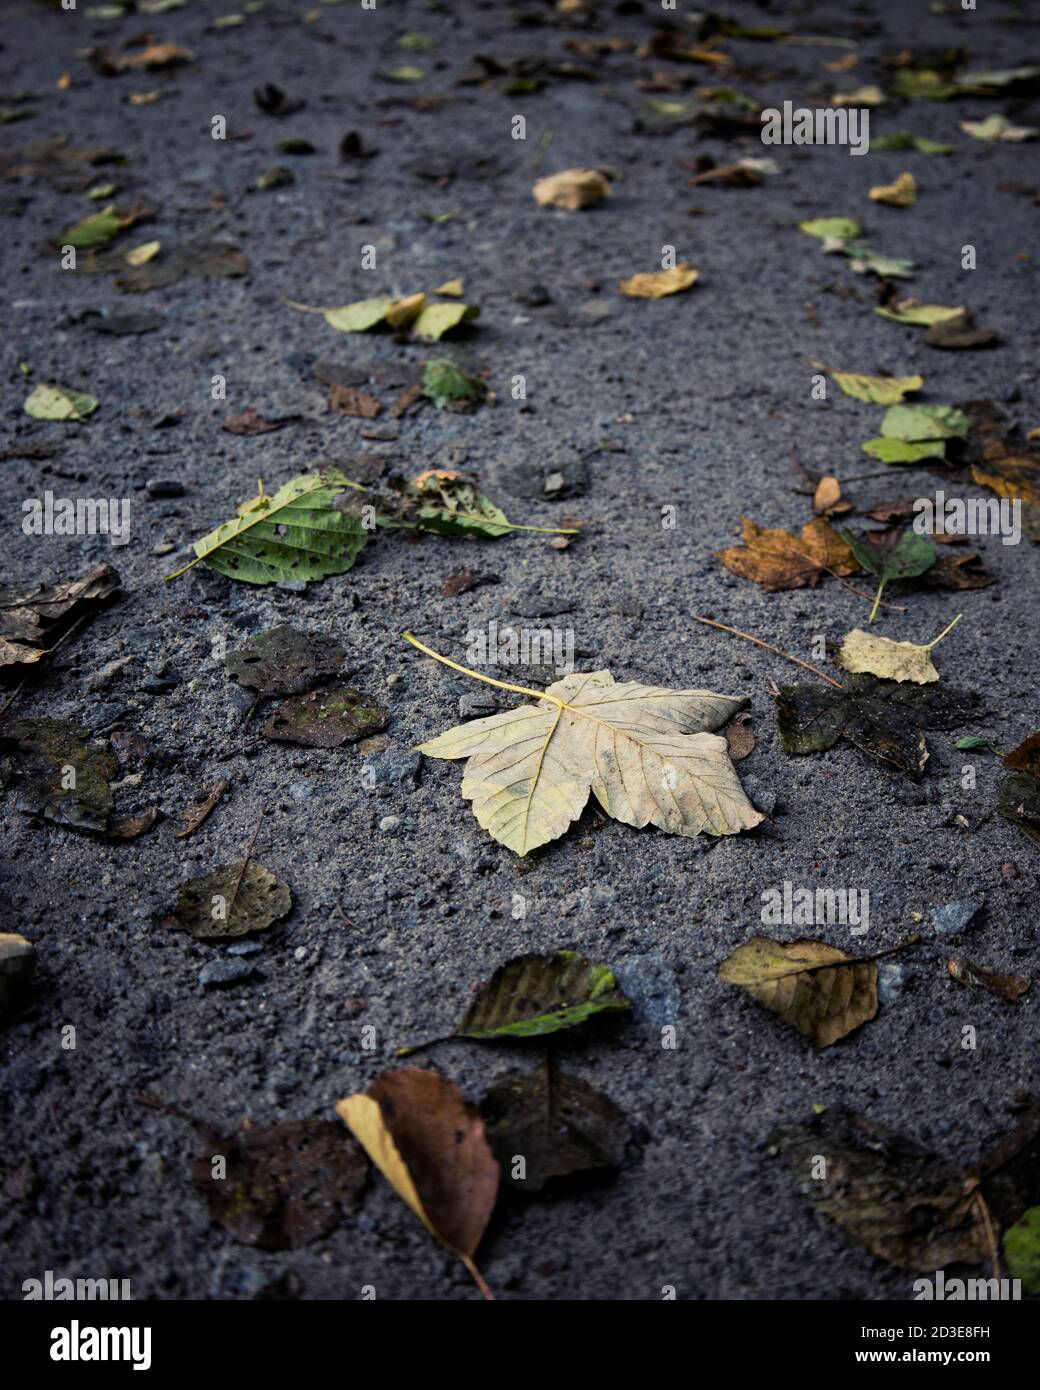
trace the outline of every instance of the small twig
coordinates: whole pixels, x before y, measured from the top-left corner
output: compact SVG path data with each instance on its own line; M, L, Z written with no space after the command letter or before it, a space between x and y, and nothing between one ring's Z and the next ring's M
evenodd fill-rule
M740 637L775 653L813 673L836 688L845 689L844 685L813 665L771 644L748 633L702 615L693 615L695 621L714 627Z
M251 858L256 841L266 813L266 808L262 808L258 820L244 857L242 865L230 896L231 905L234 904L243 879Z

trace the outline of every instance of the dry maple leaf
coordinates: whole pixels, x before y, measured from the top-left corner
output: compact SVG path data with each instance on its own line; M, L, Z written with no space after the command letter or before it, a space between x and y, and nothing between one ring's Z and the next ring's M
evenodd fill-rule
M572 673L542 692L491 680L493 684L527 695L538 702L463 724L419 746L419 750L431 758L468 759L461 790L479 822L494 838L521 856L558 837L582 814L591 792L608 816L637 827L653 824L675 835L734 834L765 819L746 797L729 757L725 739L710 732L728 721L747 701L700 690L673 690L628 682L618 683L605 671ZM405 637L421 650L470 676L490 680L444 659L406 633Z
M857 572L860 567L850 547L823 518L817 518L803 526L800 538L780 528L765 528L742 516L743 545L731 547L719 553L719 557L729 570L739 576L756 581L769 591L815 586L824 573L846 576Z

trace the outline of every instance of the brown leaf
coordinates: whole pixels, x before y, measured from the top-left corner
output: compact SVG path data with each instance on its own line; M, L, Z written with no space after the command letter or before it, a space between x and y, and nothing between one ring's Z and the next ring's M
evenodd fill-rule
M1014 976L976 965L964 957L955 957L948 962L947 967L948 972L953 979L962 984L983 988L1009 1002L1016 1002L1029 989L1031 981L1025 977Z
M823 518L817 518L803 526L800 539L783 529L761 527L746 517L742 517L743 545L730 548L720 553L719 558L736 575L759 582L768 592L816 585L827 571L842 576L854 574L859 568L851 549Z
M724 729L730 756L732 762L739 761L748 756L756 746L756 740L754 732L747 720L746 716L739 716Z
M970 590L986 587L996 582L996 578L985 567L981 557L977 552L954 553L940 552L931 567L914 581L926 588L934 588L950 590Z
M500 576L493 573L477 573L464 568L460 568L453 571L443 582L441 588L442 597L451 598L456 597L482 585L500 583Z
M939 349L960 350L992 346L998 341L998 335L995 330L977 328L972 313L965 311L953 318L942 320L929 326L923 337L926 344Z
M202 802L182 813L180 817L184 826L182 830L175 832L175 838L187 838L199 829L231 784L229 780L222 778L202 788L203 798Z
M295 415L269 419L263 417L253 408L248 408L240 414L224 421L221 428L230 433L241 436L255 436L279 430L299 421L300 417Z
M356 689L345 687L330 687L290 698L276 707L267 720L263 732L269 738L310 747L337 748L382 731L389 724L389 714Z
M330 408L351 417L369 419L375 418L382 412L382 405L376 398L367 393L352 386L333 384L330 389L329 402Z
M1003 761L1006 766L1016 771L1027 773L1036 778L1040 778L1040 731L1030 735L1014 749L1004 756Z
M0 588L0 667L32 665L42 660L62 632L67 632L72 624L107 601L120 586L120 577L112 566L102 563L82 578L49 586L23 584Z
M270 1251L296 1249L330 1233L338 1224L344 1211L356 1207L367 1177L368 1165L360 1146L333 1122L312 1119L257 1129L245 1125L234 1135L222 1137L210 1131L206 1134L207 1148L193 1163L193 1181L205 1196L211 1219L242 1243Z
M577 168L564 171L541 179L536 182L532 191L535 199L541 206L551 206L573 211L584 208L600 201L611 193L610 183L597 169Z

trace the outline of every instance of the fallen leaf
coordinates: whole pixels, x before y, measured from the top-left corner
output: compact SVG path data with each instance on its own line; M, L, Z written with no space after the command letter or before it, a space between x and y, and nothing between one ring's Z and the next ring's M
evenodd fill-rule
M87 51L87 56L96 70L106 76L118 75L126 71L162 69L191 62L194 55L187 49L177 44L168 43L150 43L138 50L122 53L110 48L92 48Z
M1006 974L977 965L963 957L955 957L948 962L947 969L951 977L959 983L982 988L1009 1002L1017 1002L1029 989L1031 982L1028 978Z
M807 1037L817 1047L830 1046L874 1017L877 1011L877 964L872 960L860 960L822 942L804 939L789 943L782 943L757 935L735 950L721 965L718 978L747 990L751 997Z
M923 384L923 379L920 375L904 378L895 378L836 371L830 371L830 375L845 394L859 400L889 405L901 402L907 393L919 390Z
M577 168L564 171L538 180L533 187L533 196L540 206L551 206L571 211L578 210L596 203L607 197L611 191L610 183L598 170Z
M220 866L207 875L189 881L181 890L171 914L161 924L168 929L184 931L198 939L235 938L265 929L286 916L292 908L291 892L268 870L250 859Z
M196 560L166 577L172 580L200 561L229 578L252 584L310 581L349 571L366 542L368 534L361 522L337 509L334 503L344 488L320 475L306 475L289 480L271 497L261 494L244 505L239 514L193 544Z
M672 268L650 273L639 273L618 282L618 289L626 297L646 299L657 299L680 292L691 287L699 277L700 272L687 262L681 262Z
M823 475L816 486L813 498L813 507L818 516L830 516L844 514L852 509L852 504L842 498L841 486L837 478L831 475Z
M886 97L879 86L872 84L861 86L850 93L838 93L831 97L831 105L841 108L850 106L874 108L884 104Z
M133 267L145 265L156 257L161 249L161 241L153 240L127 251L124 256L126 263Z
M956 317L943 320L932 325L923 336L925 342L928 346L945 350L966 350L991 346L998 341L998 335L995 330L976 327L973 315L965 311Z
M450 280L442 284L434 289L433 293L448 297L461 297L464 293L464 283L462 278L458 277Z
M463 371L449 358L431 359L425 364L421 389L423 394L439 409L468 406L484 400L487 393L486 385L482 380Z
M1035 139L1040 132L1037 128L1017 126L1001 114L993 114L980 122L964 121L959 123L960 129L980 141L1020 142Z
M1002 758L1005 766L1015 771L1026 773L1035 778L1040 778L1040 732L1030 735Z
M788 1162L794 1176L819 1211L843 1229L858 1244L899 1269L929 1273L963 1263L978 1264L987 1250L977 1203L959 1169L911 1140L871 1122L842 1107L829 1107L823 1116L808 1123L783 1127L770 1137Z
M815 586L826 572L844 577L854 573L860 568L850 547L824 519L817 518L803 526L800 539L791 533L778 528L763 528L746 517L742 517L743 544L720 552L719 557L728 569L739 576L760 583L768 591Z
M33 665L41 661L63 633L79 620L92 614L120 588L120 576L110 565L103 563L78 580L63 582L51 586L17 585L0 588L0 667Z
M464 568L460 568L455 570L445 578L441 586L441 596L447 598L454 598L482 585L500 583L500 576L493 573L477 573Z
M173 285L188 275L203 278L241 278L249 273L249 262L243 253L235 247L223 242L209 242L181 248L176 248L141 266L132 267L115 280L116 287L125 293L140 293Z
M353 688L336 686L314 691L308 694L296 696L278 705L269 716L263 731L267 738L311 747L335 748L356 742L387 727L390 715L369 698Z
M902 440L880 437L865 442L862 446L863 451L887 464L915 463L927 458L937 458L941 459L945 457L945 440L907 442Z
M202 788L203 800L180 815L184 828L174 833L176 838L187 838L200 828L229 787L231 782L227 779L222 778Z
M910 442L938 440L956 437L963 438L967 435L970 424L969 418L965 413L950 405L912 405L895 405L886 411L881 424L881 437Z
M856 627L846 636L838 653L838 663L847 670L856 673L868 673L877 677L901 682L910 681L921 685L939 680L939 674L931 660L931 651L944 638L958 619L952 624L929 644L918 645L907 641L895 641L885 637L870 634Z
M551 1181L593 1171L619 1168L632 1132L620 1109L609 1098L580 1079L556 1070L547 1056L543 1066L529 1073L508 1075L488 1090L480 1103L488 1140L510 1189L538 1193Z
M766 177L780 172L775 160L746 157L733 163L705 170L689 180L690 186L713 184L728 187L753 187L761 183Z
M251 406L236 416L230 417L222 423L221 428L230 433L241 436L254 436L276 431L285 428L299 420L300 416L290 416L268 419L261 415Z
M83 420L98 409L99 401L91 395L73 390L56 384L41 384L36 386L24 403L24 412L34 418L52 421Z
M114 204L110 204L104 209L81 220L68 228L53 239L55 245L62 247L67 246L85 250L109 244L125 226L124 216Z
M487 1298L491 1296L473 1261L487 1226L498 1192L500 1172L486 1139L483 1122L476 1107L466 1102L453 1083L428 1070L407 1066L378 1076L365 1092L352 1095L336 1103L336 1111L394 1189L431 1234L464 1263Z
M929 754L923 731L952 729L979 717L979 696L939 684L923 686L905 682L884 681L867 674L849 674L842 689L816 684L781 686L776 713L781 745L787 755L798 756L828 750L843 738L862 751L902 771L913 780L920 780Z
M890 132L880 137L871 139L870 146L871 151L898 152L911 150L928 155L948 155L954 153L954 146L937 142L925 137L906 131Z
M0 727L0 741L10 745L16 779L14 787L17 809L64 827L103 834L108 830L115 799L109 784L117 774L116 761L102 745L90 741L90 730L74 722L46 717L25 719L6 719Z
M560 836L584 811L590 791L607 815L637 828L652 824L677 835L735 834L764 820L745 795L728 757L725 739L707 731L724 724L746 701L705 691L663 689L634 682L616 683L609 671L570 674L547 689L536 702L462 725L418 746L429 758L468 759L461 788L479 823L498 841L522 856Z
M961 554L940 553L935 562L920 578L922 587L957 591L972 590L990 586L996 582L995 578L985 567L978 552L966 552Z
M210 1219L241 1243L269 1251L296 1250L332 1232L339 1223L343 1212L356 1208L367 1178L368 1164L360 1146L333 1122L311 1119L261 1128L245 1125L235 1134L222 1136L213 1131L206 1132L206 1150L193 1162L193 1183L206 1198ZM221 1170L216 1167L217 1158L224 1160Z
M731 761L740 761L747 757L754 749L756 745L756 738L753 730L747 720L750 716L744 715L739 715L728 724L724 730Z
M369 419L377 418L383 408L378 399L368 393L353 387L334 383L330 388L329 407L349 417Z
M1003 1234L1003 1247L1010 1276L1021 1281L1024 1288L1031 1293L1040 1293L1040 1205L1027 1209L1021 1219Z
M478 317L480 313L479 306L458 303L438 304L424 306L414 321L413 330L416 336L427 341L439 341L444 334Z
M269 82L262 87L254 89L253 95L254 103L265 114L278 117L283 117L301 109L304 102L290 98L281 88Z
M799 229L808 234L826 240L849 241L862 236L862 229L858 221L852 218L838 217L812 219L798 223Z
M891 535L866 533L859 538L846 528L842 533L860 566L875 576L879 582L873 606L867 624L874 622L884 589L893 580L918 577L935 563L937 552L933 543L927 538L914 531L897 532Z
M1017 772L1002 780L998 788L996 810L1005 818L1017 825L1040 848L1040 778L1027 772Z
M0 1024L4 1023L28 991L37 960L37 952L30 942L18 933L0 933Z
M894 322L904 324L930 326L947 320L956 319L965 313L963 306L952 307L948 306L922 304L912 298L884 306L875 307L875 313Z
M240 684L257 692L258 697L303 694L318 684L339 675L346 657L346 651L333 640L321 634L304 632L289 625L280 625L251 637L240 647L227 652L224 661L229 672Z

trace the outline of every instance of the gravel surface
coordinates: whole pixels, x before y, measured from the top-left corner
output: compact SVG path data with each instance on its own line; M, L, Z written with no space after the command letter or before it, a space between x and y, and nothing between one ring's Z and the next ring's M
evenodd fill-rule
M235 28L208 27L233 1L105 22L26 1L8 6L0 56L1 106L28 89L35 117L3 128L5 146L68 133L74 145L113 146L128 162L93 171L153 211L118 244L229 240L249 257L249 274L123 295L110 274L61 271L47 239L100 205L37 180L0 183L5 450L55 445L49 459L6 456L2 470L5 570L11 581L73 578L105 559L121 572L123 596L61 648L44 680L20 694L15 713L78 719L100 734L135 731L168 754L118 793L127 815L158 805L168 818L138 840L118 845L32 823L3 802L5 930L23 931L40 953L33 1001L0 1034L0 1168L21 1173L0 1202L1 1296L46 1270L131 1280L135 1298L251 1298L292 1271L301 1298L479 1298L463 1266L434 1244L380 1178L332 1234L293 1252L262 1253L212 1227L190 1177L199 1142L188 1125L139 1101L152 1094L225 1128L320 1116L394 1062L398 1044L450 1029L477 983L513 954L569 946L615 966L635 1017L558 1038L558 1064L608 1093L634 1127L626 1163L612 1179L498 1206L478 1261L490 1286L507 1299L704 1299L907 1299L912 1277L873 1258L818 1215L766 1143L772 1128L841 1102L966 1164L1012 1128L1016 1106L1037 1086L1036 997L1014 1006L952 982L943 965L955 946L991 968L1036 973L1036 848L992 809L1000 763L936 733L918 786L848 747L794 761L780 751L769 684L799 678L784 659L690 620L705 612L810 660L814 635L835 642L866 619L867 603L836 584L771 595L723 570L714 553L737 539L741 512L766 525L798 527L813 514L790 455L815 472L877 473L859 444L876 432L878 408L839 395L811 400L809 358L852 371L924 374L928 402L991 398L1028 429L1038 423L1035 200L1000 186L1036 180L1036 145L980 145L956 125L998 111L1040 125L1036 100L893 103L873 113L872 134L906 128L956 146L953 158L760 144L681 128L661 137L633 129L649 96L632 84L657 69L813 107L864 82L892 83L881 56L964 45L976 66L1038 61L1040 29L1008 5L934 14L923 4L727 5L735 18L857 40L860 64L843 75L825 70L847 47L731 41L735 74L620 53L591 59L562 47L567 38L645 38L660 13L654 4L592 5L594 24L531 1L524 26L507 4L272 5ZM495 620L571 632L579 669L748 697L758 744L738 772L772 819L750 835L687 840L585 816L562 840L521 861L482 832L460 795L460 765L423 760L407 750L466 715L513 700L428 661L401 641L403 629L462 661L468 632ZM523 533L487 545L381 534L351 572L296 592L231 583L201 566L167 584L193 539L233 514L261 477L270 489L322 459L351 463L364 453L410 475L431 466L472 470L513 519L550 527L578 516L585 534L565 551ZM759 929L762 893L785 882L870 891L870 932L854 948L882 950L920 929L923 943L885 966L878 1018L822 1052L717 977L719 961ZM1037 552L985 537L975 542L999 583L976 593L910 592L877 630L921 643L965 613L936 656L943 677L985 695L982 732L1007 749L1037 728ZM270 741L218 655L279 622L334 637L348 652L343 675L391 713L381 751L303 749ZM873 313L874 285L796 229L801 218L857 215L880 250L919 262L907 291L931 303L967 304L1001 341L989 351L942 352ZM161 927L182 883L241 856L264 809L254 857L292 888L294 910L245 955ZM430 289L461 274L480 324L433 350L386 334L344 335L291 308ZM361 372L386 407L442 352L488 377L498 400L468 416L431 408L366 422L332 412L312 366L321 358ZM21 534L22 500L54 494L131 499L131 541ZM101 76L81 54L147 31L194 50L197 61L169 72ZM428 1056L471 1100L542 1050L451 1043ZM599 81L554 76L538 94L504 95L505 78L459 86L478 53L592 66ZM613 197L576 215L535 206L534 179L575 165L614 170ZM656 303L622 299L616 280L658 266L664 244L702 271L692 292ZM102 406L86 425L35 422L21 412L30 385L51 378L94 393ZM775 156L782 171L756 188L690 187L680 159ZM850 485L859 508L941 485L933 474L893 475ZM233 786L198 834L176 840L177 816L218 776ZM909 168L921 186L914 210L875 206L867 190ZM159 314L155 331L123 338L93 331L85 312ZM302 418L278 433L236 438L220 424L247 409ZM306 105L281 119L260 113L251 93L270 82ZM441 583L462 563L500 580L447 599ZM944 934L937 908L983 903L961 935ZM258 193L255 179L275 163L292 167L293 184ZM377 155L343 163L337 146L354 129ZM424 70L421 83L390 83L377 74L406 63ZM779 929L850 946L848 928ZM432 53L397 46L410 30L439 40ZM280 155L285 138L310 140L315 154ZM235 138L211 139L214 114Z

